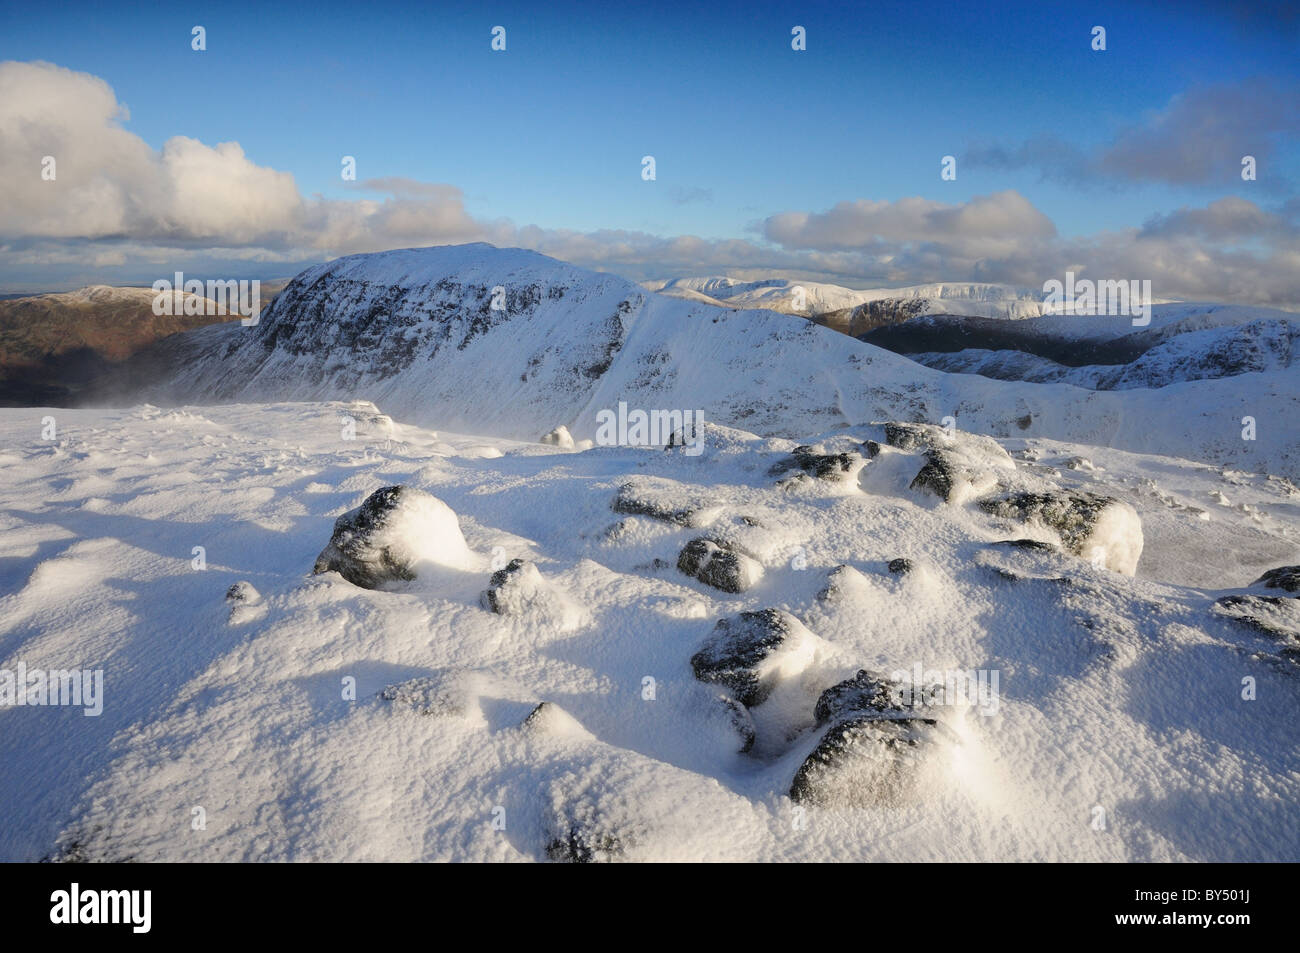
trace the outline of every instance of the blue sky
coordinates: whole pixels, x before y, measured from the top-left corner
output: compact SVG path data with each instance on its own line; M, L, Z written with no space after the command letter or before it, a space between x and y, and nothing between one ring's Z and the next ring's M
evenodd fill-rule
M1049 3L712 4L707 12L670 4L314 4L293 9L274 4L5 4L0 30L0 60L43 61L104 80L131 115L121 126L158 151L174 136L239 144L250 163L291 173L300 194L347 202L383 194L359 190L339 178L341 156L356 156L359 179L396 178L455 186L474 220L588 233L611 229L713 240L744 239L762 244L764 220L787 211L823 212L844 201L892 202L912 196L953 205L1012 189L1053 222L1061 240L1140 226L1153 217L1234 195L1276 209L1300 174L1295 137L1264 129L1273 144L1267 182L1246 183L1232 175L1189 184L1100 176L1063 181L1038 166L966 161L974 150L1008 150L1047 136L1090 154L1166 110L1180 93L1265 79L1295 90L1300 71L1296 31L1268 14L1246 23L1225 4ZM808 51L791 51L790 29L795 23L807 28ZM497 23L507 28L507 51L492 52L489 31ZM207 52L190 50L190 28L199 23L207 30ZM958 156L957 180L939 180L943 155ZM1091 50L1091 27L1107 27L1107 51ZM640 158L656 156L657 181L642 181Z

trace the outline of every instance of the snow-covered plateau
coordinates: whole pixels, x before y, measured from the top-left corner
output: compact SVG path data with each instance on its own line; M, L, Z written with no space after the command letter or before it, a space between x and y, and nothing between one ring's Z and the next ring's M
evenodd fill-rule
M797 317L673 298L529 253L478 245L355 256L307 270L249 327L216 324L164 339L114 383L118 407L0 409L0 703L7 672L102 671L101 705L0 705L0 860L453 860L1300 861L1300 524L1295 373L1281 357L1231 375L1198 376L1194 347L1170 347L1166 386L1010 381L933 369ZM602 446L597 421L618 405L697 411L706 422L672 446ZM1241 439L1244 415L1255 418L1256 440Z

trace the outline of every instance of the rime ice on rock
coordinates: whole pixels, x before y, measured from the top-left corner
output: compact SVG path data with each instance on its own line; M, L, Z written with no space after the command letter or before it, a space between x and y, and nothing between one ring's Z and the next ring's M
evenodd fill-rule
M704 538L698 538L690 541L679 554L677 566L680 571L724 592L739 593L746 591L759 581L763 574L762 566L759 562L740 552L736 551L723 541Z
M471 557L454 512L442 501L419 489L400 485L384 487L374 492L358 507L336 518L330 541L317 558L313 573L336 571L354 585L375 590L387 583L416 579L418 566L424 562L463 569Z

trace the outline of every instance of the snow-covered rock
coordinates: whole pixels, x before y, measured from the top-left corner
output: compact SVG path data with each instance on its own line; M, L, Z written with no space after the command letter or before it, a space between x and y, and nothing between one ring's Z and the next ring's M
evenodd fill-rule
M1141 519L1130 504L1085 492L1030 493L1025 491L998 499L980 500L980 506L993 515L1049 529L1058 536L1068 551L1088 559L1102 567L1131 576L1135 575L1144 544Z
M485 609L494 613L506 615L523 613L544 592L545 584L540 572L532 562L521 558L512 559L504 568L493 573L488 588L481 594L481 603Z
M678 556L677 567L681 572L698 579L705 584L728 593L742 593L754 586L763 576L762 564L745 553L736 550L723 540L701 537L689 541Z
M742 705L749 707L761 705L781 682L796 677L812 662L815 651L815 637L798 619L783 610L764 609L718 620L706 643L691 659L691 665L697 679L728 688Z
M544 444L556 446L562 449L574 449L575 445L573 437L565 426L561 425L547 433L541 437L540 442Z
M330 541L317 558L313 573L336 571L350 582L363 588L376 589L387 583L414 580L422 563L460 569L467 568L472 559L455 514L445 503L425 491L399 485L383 487L369 495L362 505L336 518Z
M788 793L794 802L833 808L901 807L911 802L924 764L941 739L934 719L884 718L874 715L862 715L833 724L796 772Z

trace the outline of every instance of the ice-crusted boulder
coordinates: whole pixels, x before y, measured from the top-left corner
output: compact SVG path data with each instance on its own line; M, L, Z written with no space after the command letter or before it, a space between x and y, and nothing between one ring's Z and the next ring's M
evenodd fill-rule
M501 615L520 614L544 591L544 580L536 566L530 561L516 557L503 568L493 573L488 587L480 596L480 604L487 610Z
M460 529L456 515L445 503L425 491L397 484L376 490L361 505L336 518L330 541L317 558L312 573L336 571L350 582L363 588L376 589L387 583L416 579L421 563L465 569L471 562L471 555Z
M1224 596L1214 602L1211 609L1215 614L1236 620L1260 632L1279 639L1293 647L1300 647L1300 600L1284 596L1261 596L1250 594Z
M702 681L722 686L729 690L737 701L748 707L762 704L780 683L801 673L813 660L817 638L788 611L768 608L719 619L703 647L690 659L694 675Z
M814 712L817 725L840 720L851 715L871 714L905 717L910 714L913 706L906 704L905 699L909 697L903 690L903 686L881 674L863 669L858 671L855 675L824 690L818 699Z
M670 480L660 479L641 479L622 483L612 504L613 511L621 514L646 516L661 521L692 528L704 527L716 520L723 508L713 499Z
M1267 588L1281 589L1291 593L1300 593L1300 564L1280 567L1266 571L1250 585L1262 585Z
M1021 492L997 499L979 501L980 507L995 516L1049 529L1058 536L1067 551L1112 570L1131 576L1135 574L1144 543L1141 521L1133 507L1115 499L1081 491L1055 491L1051 492Z
M862 454L845 452L835 453L819 453L812 446L802 445L794 447L789 456L779 461L770 468L769 475L778 476L794 471L822 480L846 480L861 467L866 458Z
M884 718L872 713L839 721L826 731L815 748L796 772L788 794L795 802L835 808L895 807L906 803L918 780L920 772L932 748L942 740L935 720L916 718Z
M564 425L560 425L540 438L540 443L554 446L564 449L575 449L575 442L570 432Z
M746 591L759 581L763 574L762 566L757 560L732 548L730 544L720 540L701 537L689 541L679 554L677 566L680 571L724 592L739 593Z

